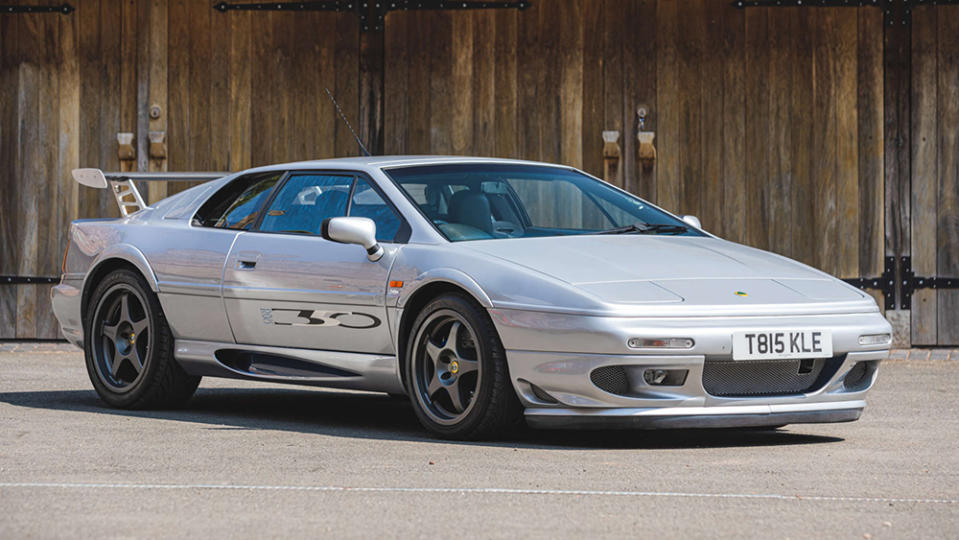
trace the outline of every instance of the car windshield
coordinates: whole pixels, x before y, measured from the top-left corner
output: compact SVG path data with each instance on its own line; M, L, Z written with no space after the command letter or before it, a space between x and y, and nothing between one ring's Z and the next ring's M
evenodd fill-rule
M700 232L638 198L615 189L603 182L571 169L546 166L510 164L442 164L389 169L385 171L406 194L450 241L502 238L535 237L593 234L645 234L703 236Z

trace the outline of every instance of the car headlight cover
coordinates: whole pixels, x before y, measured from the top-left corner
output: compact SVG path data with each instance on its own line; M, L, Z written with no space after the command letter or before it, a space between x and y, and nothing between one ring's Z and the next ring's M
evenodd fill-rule
M858 341L859 345L887 345L891 343L891 335L887 333L879 334L863 335L859 336Z
M636 337L628 339L628 346L631 348L654 348L677 349L689 349L693 347L695 343L692 338L641 338Z

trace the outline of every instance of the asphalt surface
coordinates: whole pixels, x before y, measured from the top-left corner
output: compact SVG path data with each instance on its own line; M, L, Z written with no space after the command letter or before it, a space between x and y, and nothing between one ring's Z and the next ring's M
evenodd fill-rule
M408 404L385 396L206 379L186 410L133 412L107 409L91 389L79 350L55 349L0 353L0 538L95 537L439 537L559 537L956 538L959 534L959 365L954 361L902 360L885 362L863 418L851 424L791 426L772 433L752 431L589 432L531 432L514 441L464 444L432 440L417 424Z

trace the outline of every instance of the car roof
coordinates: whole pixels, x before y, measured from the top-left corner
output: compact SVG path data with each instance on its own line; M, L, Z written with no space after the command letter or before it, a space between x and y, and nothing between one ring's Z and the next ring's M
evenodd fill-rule
M437 164L470 163L492 163L536 165L569 168L563 165L525 160L484 157L422 155L390 155L382 156L349 157L317 160L302 161L277 164L255 168L243 172L263 172L277 170L302 169L357 169L366 170L405 166Z

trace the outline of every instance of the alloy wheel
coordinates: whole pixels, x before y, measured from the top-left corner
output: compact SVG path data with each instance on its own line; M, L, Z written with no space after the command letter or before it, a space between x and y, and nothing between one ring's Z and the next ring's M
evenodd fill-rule
M465 417L475 405L477 391L480 386L482 375L475 332L461 315L451 310L440 310L430 316L420 327L413 351L413 381L416 398L433 421L445 425L455 424Z
M95 340L93 350L97 374L101 381L115 392L127 392L144 376L149 355L151 337L149 316L144 307L146 304L135 289L125 284L118 284L107 292L97 306L93 321Z

